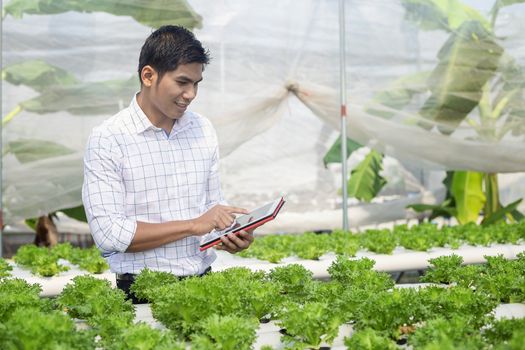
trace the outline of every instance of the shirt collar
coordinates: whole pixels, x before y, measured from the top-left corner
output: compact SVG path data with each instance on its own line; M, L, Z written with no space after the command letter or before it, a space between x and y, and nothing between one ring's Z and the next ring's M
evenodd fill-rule
M137 134L142 133L150 129L157 131L163 130L162 129L153 125L141 108L137 102L137 98L138 92L134 95L129 107L132 120ZM176 134L187 127L192 124L193 116L191 112L186 111L181 118L176 120L171 131L170 136L172 136Z

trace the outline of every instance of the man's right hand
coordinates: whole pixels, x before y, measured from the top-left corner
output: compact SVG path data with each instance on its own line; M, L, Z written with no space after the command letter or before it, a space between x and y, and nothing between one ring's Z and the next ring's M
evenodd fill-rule
M215 229L216 230L224 230L232 225L235 219L235 214L246 214L249 212L245 209L236 207L220 205L216 205L199 217L193 220L194 231L196 235L203 235L210 232Z

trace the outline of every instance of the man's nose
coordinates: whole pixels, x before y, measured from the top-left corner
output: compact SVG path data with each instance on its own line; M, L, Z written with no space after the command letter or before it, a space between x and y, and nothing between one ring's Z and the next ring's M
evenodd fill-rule
M193 86L191 86L186 89L185 88L184 94L184 98L190 101L194 99L196 97L197 91L197 87Z

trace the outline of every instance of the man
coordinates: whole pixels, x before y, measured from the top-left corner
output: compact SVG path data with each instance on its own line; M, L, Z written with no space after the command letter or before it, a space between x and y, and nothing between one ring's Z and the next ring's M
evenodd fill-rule
M209 271L215 256L213 250L199 251L200 237L213 230L225 229L233 223L236 214L248 213L245 209L225 205L220 188L218 169L218 145L215 130L207 119L186 109L196 96L204 67L209 61L208 53L190 31L178 26L164 26L152 33L141 48L138 71L141 84L140 92L133 98L129 106L94 129L87 143L84 162L83 201L94 241L108 261L112 272L117 273L117 286L129 294L129 288L136 274L145 268L160 271L168 271L178 276L201 275ZM221 238L222 244L216 248L234 253L247 248L253 240L252 232L243 231L238 235L231 234Z

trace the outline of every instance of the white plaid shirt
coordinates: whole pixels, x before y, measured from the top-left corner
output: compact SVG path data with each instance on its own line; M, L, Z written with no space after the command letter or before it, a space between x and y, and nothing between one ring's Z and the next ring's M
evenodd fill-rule
M200 253L198 236L191 236L147 251L126 253L135 233L138 221L153 223L196 218L215 205L223 202L218 173L218 145L215 131L209 120L195 113L188 111L175 122L169 137L163 129L153 126L138 104L135 96L129 106L94 129L88 140L84 160L84 179L82 197L91 231L96 245L107 259L112 271L118 273L138 273L145 267L159 271L167 271L179 276L201 274L216 258L212 248Z

